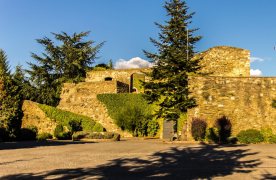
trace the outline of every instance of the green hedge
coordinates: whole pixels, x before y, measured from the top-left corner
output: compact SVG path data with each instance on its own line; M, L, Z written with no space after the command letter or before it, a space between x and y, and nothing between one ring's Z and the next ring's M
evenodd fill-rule
M67 126L70 131L72 128L72 124L77 125L75 124L80 124L83 131L91 131L100 132L104 131L104 129L102 125L96 122L92 119L86 116L80 115L70 112L66 111L50 106L42 104L39 104L40 109L45 112L46 116L53 120L59 124L63 126Z
M264 137L260 131L255 129L247 129L249 130L244 130L238 133L237 138L240 143L251 144L255 144L260 143L265 141Z
M155 136L159 128L158 122L152 118L153 108L151 104L150 106L144 98L142 94L127 94L101 94L97 95L97 98L106 105L109 114L112 119L114 119L116 124L124 130L131 132L135 136Z
M273 100L272 103L272 107L275 108L276 108L276 100Z

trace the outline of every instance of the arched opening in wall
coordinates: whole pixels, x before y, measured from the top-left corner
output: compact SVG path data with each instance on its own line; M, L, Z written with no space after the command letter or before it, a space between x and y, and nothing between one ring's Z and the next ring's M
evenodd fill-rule
M139 93L144 91L144 89L142 85L142 82L146 81L145 80L145 74L141 73L135 73L131 75L130 82L130 92L133 93Z
M105 77L104 80L107 81L112 81L112 77Z
M231 122L226 116L222 116L222 117L216 120L215 126L218 130L219 142L221 143L225 143L227 142L229 137L231 136L232 126Z

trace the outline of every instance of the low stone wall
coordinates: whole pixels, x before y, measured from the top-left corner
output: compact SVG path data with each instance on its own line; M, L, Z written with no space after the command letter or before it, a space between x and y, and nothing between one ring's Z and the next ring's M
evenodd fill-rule
M193 117L199 117L206 120L210 127L214 125L215 121L223 116L225 116L229 118L232 124L233 135L235 135L242 130L251 128L258 129L270 127L276 134L276 109L272 107L272 103L273 99L276 99L276 78L252 77L198 77L194 76L189 78L189 86L192 93L191 96L194 96L197 102L198 106L192 109L188 110L188 122L186 128L188 139L191 139L190 132L191 127L190 125Z

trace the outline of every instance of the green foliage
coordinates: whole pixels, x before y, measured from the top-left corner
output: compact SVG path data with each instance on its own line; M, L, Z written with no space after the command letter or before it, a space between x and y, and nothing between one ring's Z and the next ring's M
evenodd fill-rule
M180 116L179 120L177 122L177 130L178 134L182 133L184 125L187 121L187 113L181 113Z
M156 134L159 127L155 122L150 122L154 120L152 120L152 106L147 103L142 94L100 94L96 97L107 106L108 112L112 119L114 119L116 124L124 130L131 132L135 136L145 136L149 135ZM153 129L149 128L153 126Z
M219 143L227 143L228 141L228 139L231 135L232 125L229 119L225 116L222 117L216 120L215 126L218 130L218 133Z
M156 23L160 30L159 41L154 39L150 39L153 44L157 47L158 51L157 53L152 53L144 51L146 56L153 61L155 65L152 69L152 72L148 74L151 78L151 82L145 82L144 85L146 96L150 103L158 103L160 108L156 115L158 117L162 117L166 120L173 120L175 121L179 119L181 113L187 112L187 109L195 106L195 100L189 96L188 81L188 74L195 73L200 69L199 64L199 59L192 59L195 53L194 49L196 43L202 38L198 36L194 36L194 32L198 29L188 29L187 25L191 23L191 19L194 13L188 13L188 8L185 2L180 0L171 0L164 5L169 18L164 25Z
M61 124L58 124L55 129L54 132L54 136L59 140L70 140L72 137L72 133L69 131L66 132L64 128Z
M273 136L273 132L271 128L262 128L260 131L262 135L264 138L264 142L269 142L270 138Z
M276 108L276 100L273 100L272 103L272 107L275 108Z
M96 123L93 128L92 131L95 132L102 132L106 131L100 123Z
M244 130L240 132L237 136L238 141L241 143L249 144L253 144L260 143L264 141L264 138L260 131L253 129L247 129L249 130Z
M56 39L52 40L46 37L42 39L37 39L37 42L44 47L44 52L39 55L32 52L32 58L37 62L33 63L29 63L31 69L27 71L30 76L32 83L36 89L34 96L36 101L40 103L54 106L58 105L61 88L62 83L67 82L78 82L83 81L86 75L86 70L91 69L97 54L103 43L93 46L95 42L91 41L85 41L84 38L88 36L90 32L75 33L71 36L64 32L60 33L61 34L52 33ZM57 42L57 45L54 43Z
M191 131L193 138L197 141L202 141L205 137L205 136L207 125L206 121L198 118L193 118L191 125Z
M0 126L0 142L6 141L10 138L8 138L8 133L5 128L1 128Z
M14 140L19 136L20 132L21 124L21 120L23 116L22 107L23 102L22 98L22 94L20 92L21 90L19 86L18 86L10 73L7 57L4 51L0 49L0 128L6 129L5 130L6 134L4 139L7 140Z
M103 127L90 118L86 116L80 115L70 112L66 111L53 107L46 105L39 104L40 109L41 109L45 112L46 116L55 121L59 124L68 128L68 130L73 132L78 131L84 130L85 131L91 131L95 130L94 127L97 123L96 130L98 131L99 129L103 129Z
M213 127L214 128L208 128L206 132L206 135L205 140L210 143L218 143L219 141L219 131L218 129Z
M147 136L151 137L155 137L160 127L159 124L156 119L153 119L149 121L147 125L148 126L147 131Z
M20 135L20 139L18 140L25 141L31 141L36 140L37 135L38 131L36 127L32 126L25 128L21 128Z
M36 141L46 141L47 139L51 139L54 137L49 133L40 133L42 134L38 134L36 139L38 140Z
M79 131L81 132L77 132L73 134L72 139L75 141L83 139L111 139L115 141L120 141L120 134L112 132L107 132L101 133L97 132L93 132Z
M273 135L269 137L268 142L272 144L276 144L276 135Z

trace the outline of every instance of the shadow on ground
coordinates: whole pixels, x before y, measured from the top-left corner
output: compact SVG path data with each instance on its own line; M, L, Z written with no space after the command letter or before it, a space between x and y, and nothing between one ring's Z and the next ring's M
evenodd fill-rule
M30 148L34 148L44 146L61 146L73 144L78 144L95 143L93 142L87 142L73 141L67 140L69 141L45 141L39 142L35 141L31 141L13 142L4 142L0 143L0 150L10 150L19 149Z
M239 146L232 146L224 147L213 145L204 145L197 147L191 147L187 148L183 147L175 147L165 151L155 153L146 158L125 158L115 159L106 164L91 168L61 169L54 170L52 171L39 173L10 175L8 176L2 177L2 179L49 179L47 178L56 179L70 179L74 178L83 179L87 178L104 179L181 179L198 179L202 178L207 179L211 179L214 177L230 175L234 173L248 173L252 171L261 164L261 160L250 157L259 153L255 152L249 152L249 149L239 149ZM244 160L244 158L249 159L251 160Z

